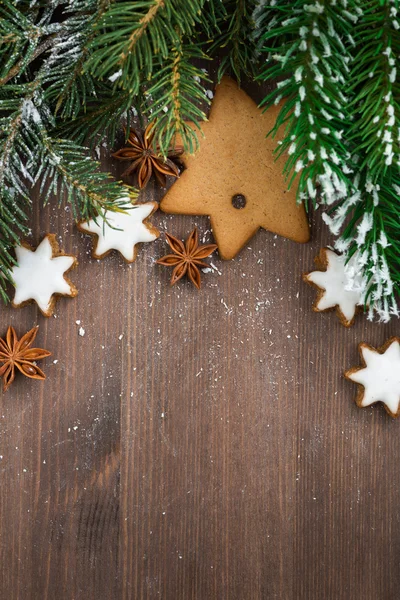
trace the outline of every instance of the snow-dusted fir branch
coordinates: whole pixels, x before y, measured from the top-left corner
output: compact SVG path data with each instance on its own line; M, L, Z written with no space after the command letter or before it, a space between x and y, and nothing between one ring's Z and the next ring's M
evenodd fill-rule
M14 84L9 83L0 87L0 253L0 296L5 300L7 299L6 285L11 279L10 270L15 261L12 249L22 235L26 235L30 207L29 186L32 182L32 177L29 170L29 163L34 160L36 147L34 141L32 145L26 142L23 134L27 103L31 101L40 86L40 74L30 83Z
M399 176L400 156L400 106L399 102L400 88L397 69L400 50L400 23L398 19L398 0L383 1L373 0L362 5L363 10L358 12L359 17L353 33L354 55L346 91L350 99L349 109L352 119L346 138L353 154L356 175L352 192L324 217L333 234L338 235L342 232L335 245L338 249L354 256L349 286L360 287L369 308L369 318L376 311L383 321L388 321L392 315L398 315L396 296L400 291L400 180Z
M55 105L55 112L60 114L62 118L72 119L77 117L85 107L88 100L96 94L95 83L90 73L84 71L84 66L90 55L90 45L95 35L95 28L110 4L110 0L71 0L67 5L64 12L65 16L48 57L46 61L45 85L44 92L46 101Z
M30 2L11 3L6 0L2 3L0 25L0 235L0 295L7 300L6 285L11 279L10 271L15 259L12 249L26 232L31 205L30 189L40 178L42 201L46 202L51 192L71 204L75 216L85 218L95 215L101 208L120 209L120 197L126 194L126 189L99 170L99 164L92 160L88 151L69 140L61 140L55 132L55 100L52 104L50 89L58 73L59 65L53 58L54 44L61 39L63 28L68 28L68 18L59 22L56 18L57 3L47 5L39 10L34 10ZM70 53L71 64L78 55ZM29 66L35 60L35 69ZM94 5L96 0L88 0Z
M19 191L22 177L33 185L40 182L40 194L42 202L46 205L52 193L60 198L59 204L63 201L70 203L75 219L89 219L107 210L120 207L119 199L130 194L136 197L136 192L112 180L108 174L101 171L98 162L92 159L86 149L69 140L52 136L51 132L54 128L54 118L48 106L42 102L38 90L32 96L24 99L22 105L18 139L23 152L18 156L19 166L16 177L9 182Z
M314 204L320 201L329 204L347 196L351 189L351 156L343 135L349 126L348 99L343 91L348 77L352 41L350 32L358 17L355 3L351 1L322 0L308 3L298 0L289 4L280 0L268 0L257 8L255 15L256 23L266 28L260 37L263 42L263 49L266 54L266 65L260 76L261 81L279 80L275 89L264 99L263 106L280 105L280 113L272 133L280 136L277 153L287 155L285 172L290 186L297 177L298 200L311 199Z
M373 0L364 6L354 33L355 49L355 56L350 74L348 90L353 97L351 105L353 120L348 136L354 146L354 152L360 157L359 170L368 167L371 180L377 180L385 174L387 167L400 164L400 85L398 73L398 58L400 54L400 18L397 0L388 0L384 2Z
M28 229L27 225L30 202L27 186L30 176L24 164L24 158L29 158L31 151L26 149L20 134L20 129L23 121L24 95L30 93L26 86L11 86L10 95L5 98L0 96L0 112L4 112L0 119L0 295L3 299L7 299L6 290L6 283L11 280L10 270L15 261L12 251L13 246L18 242L19 237L27 233Z
M2 0L0 7L0 86L4 85L13 78L21 74L32 61L49 48L55 35L60 28L60 24L52 22L50 17L52 11L44 10L36 21L30 17L35 12L31 6L29 14L24 14L27 7L23 2L18 3L7 0Z
M354 193L323 215L324 220L334 235L339 236L335 243L335 248L349 257L354 256L348 269L349 281L349 289L361 291L364 303L369 309L369 318L373 318L374 311L386 323L392 315L398 316L396 296L400 291L400 178L397 170L392 173L390 179L384 178L380 184L373 183L369 175L365 179L365 170L356 176Z

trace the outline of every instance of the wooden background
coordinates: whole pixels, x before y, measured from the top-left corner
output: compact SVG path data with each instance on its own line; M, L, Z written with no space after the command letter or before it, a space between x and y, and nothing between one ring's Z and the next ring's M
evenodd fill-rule
M31 242L36 245L46 232L56 232L64 250L78 255L80 265L70 276L79 289L78 298L59 301L54 318L44 319L34 305L22 309L0 308L1 336L12 323L20 334L39 323L38 344L52 351L53 356L40 363L48 376L44 384L19 377L0 399L0 598L6 600L349 600L393 600L399 598L399 485L400 423L390 419L381 406L360 410L353 401L357 387L342 378L343 370L359 363L357 343L364 340L376 346L398 332L397 320L388 325L370 323L361 315L353 328L346 330L333 314L320 315L310 311L315 292L301 281L301 273L310 269L321 246L330 240L317 212L311 243L301 246L261 230L235 260L226 263L213 256L214 271L204 275L201 293L184 280L171 289L168 284L171 271L153 263L167 251L164 237L142 247L135 265L125 265L117 253L99 262L90 258L91 238L76 231L69 209L40 210L36 197ZM158 212L152 222L183 239L196 223L207 241L211 239L207 218L171 217ZM161 197L151 185L141 199ZM115 163L105 160L104 167L116 170ZM86 330L83 337L77 335L80 325Z

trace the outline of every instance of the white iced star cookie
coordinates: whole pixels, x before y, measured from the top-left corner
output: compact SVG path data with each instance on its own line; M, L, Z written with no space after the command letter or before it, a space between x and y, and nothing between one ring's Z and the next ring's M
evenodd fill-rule
M349 327L353 324L358 307L362 306L362 301L360 292L347 290L346 287L349 282L348 277L345 271L345 258L342 256L327 248L322 248L315 260L318 270L303 275L303 280L318 289L318 295L312 309L318 312L323 312L335 308L338 316L343 325Z
M78 224L79 230L97 237L92 252L92 256L97 259L103 258L113 250L119 251L127 263L131 263L136 259L137 253L136 244L143 242L150 242L159 237L160 233L153 225L146 221L157 209L159 205L155 202L148 202L141 204L134 204L132 208L128 210L124 213L108 211L105 214L106 222L100 215L96 220L92 219Z
M360 368L355 367L345 372L345 377L359 385L359 390L356 398L356 402L359 407L366 407L377 402L382 402L387 412L394 418L400 416L400 338L394 337L387 341L385 345L377 349L374 348L365 343L359 344L359 349L363 364Z
M35 250L25 243L15 248L17 263L11 271L15 286L15 293L12 305L17 308L33 301L36 302L43 315L49 317L53 314L56 300L61 296L75 297L78 292L75 286L64 276L67 272L77 265L76 257L60 252L55 234L47 234Z

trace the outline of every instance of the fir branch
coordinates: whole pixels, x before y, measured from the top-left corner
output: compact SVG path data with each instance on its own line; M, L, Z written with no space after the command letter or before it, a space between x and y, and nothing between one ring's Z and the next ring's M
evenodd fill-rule
M222 59L218 71L218 80L220 81L225 72L230 69L240 83L243 74L249 77L254 76L255 72L257 54L257 50L254 33L254 25L253 13L257 5L256 0L229 0L226 2L221 2L218 8L218 17L216 20L216 33L215 38L210 48L210 53L220 52L222 48L226 51ZM206 4L206 10L211 10L215 15L215 5L211 2L208 8Z
M136 2L129 0L123 0L111 5L95 29L98 34L91 44L93 52L86 68L101 78L107 77L117 87L129 91L132 97L139 93L142 82L151 79L155 66L160 65L160 59L167 59L171 47L179 43L179 35L189 35L198 21L204 0L143 0Z
M126 92L113 93L109 86L105 85L95 85L95 97L86 103L85 111L80 113L78 117L72 120L67 121L60 126L58 131L61 135L71 139L80 145L88 144L91 149L105 140L110 148L113 146L118 132L120 131L122 121L128 132L131 125L132 119L137 115L137 111L132 105L130 95ZM141 104L138 98L138 105Z
M7 285L12 283L10 271L12 267L16 262L13 251L14 246L19 242L20 235L27 235L29 230L26 224L29 216L26 212L26 199L19 194L15 194L15 191L11 188L3 188L0 207L0 296L4 302L8 302ZM18 220L18 232L15 231L15 221Z
M28 64L36 49L43 34L42 30L27 16L22 12L18 6L6 0L0 4L0 78L3 79L12 71L16 74Z
M38 82L31 85L26 84L17 86L9 85L0 89L0 161L0 294L4 301L7 301L6 284L11 281L10 270L15 261L12 250L21 235L25 235L28 230L27 224L30 206L30 201L26 181L32 179L24 164L25 158L31 154L26 148L20 134L23 115L25 97L31 98L35 92Z
M8 71L7 75L0 79L0 86L3 86L20 73L28 63L32 62L38 58L42 54L48 50L53 44L54 35L49 37L49 38L36 47L33 53L30 52L28 62L27 60L27 56L25 56Z
M369 306L369 318L372 319L375 310L384 322L389 321L391 315L398 315L395 294L400 294L400 174L394 168L391 177L392 183L385 177L378 183L373 183L370 178L365 179L365 171L358 176L355 183L356 191L348 198L342 200L322 217L336 236L343 229L342 233L335 243L335 247L349 257L354 257L348 271L350 288L361 291L365 304Z
M27 106L32 100L41 82L39 76L32 83L18 86L10 85L1 87L0 104L0 113L2 113L1 123L2 127L0 135L0 199L8 183L18 189L23 196L25 192L23 180L27 173L24 164L24 155L26 151L26 147L22 139L22 129L24 112ZM19 172L15 174L14 178L10 177L10 173L14 174L12 167L13 163L18 163ZM30 150L27 156L33 156Z
M52 52L47 63L47 73L45 95L47 101L55 104L55 115L61 110L60 116L64 119L76 118L85 109L86 105L96 93L96 85L91 75L84 71L84 66L90 54L90 46L95 36L95 29L109 6L111 0L75 0L66 12L67 18L53 46Z
M383 3L378 0L370 0L359 13L358 23L354 30L354 58L351 71L347 80L347 92L352 100L348 105L352 118L347 135L353 155L356 175L354 179L352 193L332 207L323 218L332 232L337 236L336 247L350 257L354 256L350 276L350 287L361 290L371 319L375 310L385 323L398 312L395 296L400 293L400 203L399 144L397 123L400 116L398 96L400 90L397 78L396 63L400 48L399 24L397 20L398 1L394 0Z
M397 18L397 1L383 3L375 0L366 3L354 32L356 51L349 80L350 81L349 92L354 94L351 106L354 118L348 137L354 143L354 153L360 156L359 169L368 168L370 178L379 180L387 172L387 167L393 164L400 165L400 137L398 133L398 125L400 121L400 83L397 73L397 64L400 53L400 30Z
M40 155L41 160L34 177L34 182L41 180L40 191L44 205L48 203L51 193L60 197L59 204L65 201L71 205L73 215L76 220L86 220L110 210L123 210L128 208L127 198L134 200L137 196L137 191L133 188L121 185L110 177L111 175L100 170L100 164L89 157L86 148L79 146L68 140L54 139L42 130L41 134L43 150Z
M200 129L200 122L206 119L206 115L199 105L209 104L210 101L203 86L201 81L210 81L201 68L194 66L193 61L207 58L197 45L190 42L182 42L180 38L178 43L172 48L164 67L160 69L153 78L151 87L147 90L146 94L150 100L150 107L147 111L150 119L157 120L157 135L154 141L155 145L159 147L162 153L166 156L177 135L187 152L192 153L198 148L198 140L196 129Z
M74 217L86 219L109 210L121 210L126 206L128 195L135 198L136 192L110 179L109 174L99 171L99 163L91 159L88 150L69 140L61 139L55 136L55 109L49 85L59 74L57 62L52 52L46 57L47 52L66 31L71 31L71 22L67 19L61 23L54 19L54 4L36 11L29 8L21 21L32 33L32 39L28 41L18 38L19 10L27 6L21 2L17 8L6 3L2 8L7 14L7 19L0 23L0 31L4 33L12 29L14 36L12 53L0 43L0 58L4 59L7 66L0 89L0 295L7 300L6 286L11 280L10 269L15 261L12 250L22 235L26 234L31 202L29 195L31 187L40 181L40 193L45 204L53 193L60 196L60 202L66 199L71 205ZM28 67L31 61L39 59L38 68L32 72Z
M285 173L291 186L296 179L299 200L310 198L315 205L320 201L333 206L322 217L337 238L335 246L351 260L348 264L349 288L360 290L371 319L375 311L383 321L388 321L391 315L398 314L395 296L400 292L400 202L399 143L395 128L400 115L398 102L399 92L395 59L400 53L400 39L397 20L397 0L389 2L370 0L360 9L359 3L336 3L327 0L305 5L301 2L287 3L282 0L259 5L254 14L257 26L262 28L263 49L267 54L267 64L260 78L265 81L280 79L276 87L265 99L265 106L281 103L281 108L273 133L283 132L283 137L277 149L277 155L287 154Z
M282 137L277 150L277 156L285 154L287 158L284 171L290 187L298 174L297 193L299 201L309 198L316 204L318 189L322 200L328 204L346 196L353 187L348 176L351 172L350 154L342 138L349 121L347 107L348 100L341 90L348 78L349 51L342 39L348 36L356 16L353 3L333 3L327 0L308 5L299 0L289 4L281 0L280 2L268 2L263 6L264 14L258 9L257 19L269 24L261 38L264 44L263 50L267 55L266 66L259 77L263 82L280 80L276 87L265 99L262 105L266 107L283 102L272 134L276 135L279 130Z
M29 94L23 97L9 120L8 132L0 146L0 191L9 183L21 194L26 195L23 180L28 179L33 186L41 179L40 191L43 195L44 205L48 202L51 193L59 196L62 203L64 192L67 200L71 205L75 219L92 217L102 211L120 207L119 199L129 193L134 197L136 192L111 180L108 174L100 171L98 162L92 160L86 149L69 140L55 138L52 132L54 121L51 113L38 97L37 90L41 80L39 75L33 85L29 86ZM14 162L18 168L13 169ZM0 110L3 105L0 100Z

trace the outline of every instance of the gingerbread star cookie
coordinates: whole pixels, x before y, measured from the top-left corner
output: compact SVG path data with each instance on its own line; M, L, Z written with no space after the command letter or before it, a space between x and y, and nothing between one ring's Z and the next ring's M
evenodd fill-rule
M263 113L249 96L230 78L224 77L216 90L209 118L201 127L204 137L200 137L200 149L193 155L184 154L183 159L186 169L161 201L160 208L167 213L210 216L212 230L222 258L233 259L260 227L298 242L307 242L309 238L309 228L304 208L296 204L295 185L289 192L282 173L285 157L275 160L273 153L277 143L270 137L265 137L274 125L280 108L275 106Z
M359 407L366 407L377 402L382 402L387 412L394 418L400 416L400 338L394 337L387 341L385 345L377 349L374 348L365 343L359 344L359 349L363 364L360 368L355 367L345 372L345 377L350 380L358 384L359 390L356 398L356 402Z
M313 306L313 310L317 312L324 312L335 308L338 316L342 324L347 327L353 325L356 313L363 304L360 291L349 290L349 280L346 270L346 261L344 256L336 254L335 252L327 248L322 248L315 260L316 265L319 270L304 274L303 279L318 290L317 299ZM351 265L351 258L348 264Z
M77 225L80 231L96 236L96 241L94 245L92 253L93 257L99 259L103 258L113 250L117 250L123 257L127 263L131 263L136 259L137 253L137 244L143 242L150 242L159 237L161 232L146 220L157 210L158 206L157 202L149 202L141 204L135 204L125 212L120 212L106 211L104 220L102 216L85 222L81 222Z
M49 317L53 314L56 300L61 296L75 297L78 292L76 288L65 274L78 264L74 256L65 254L59 251L59 247L54 234L47 234L35 250L25 243L15 248L17 264L12 268L11 272L15 287L15 293L12 305L17 308L35 301L43 315Z

